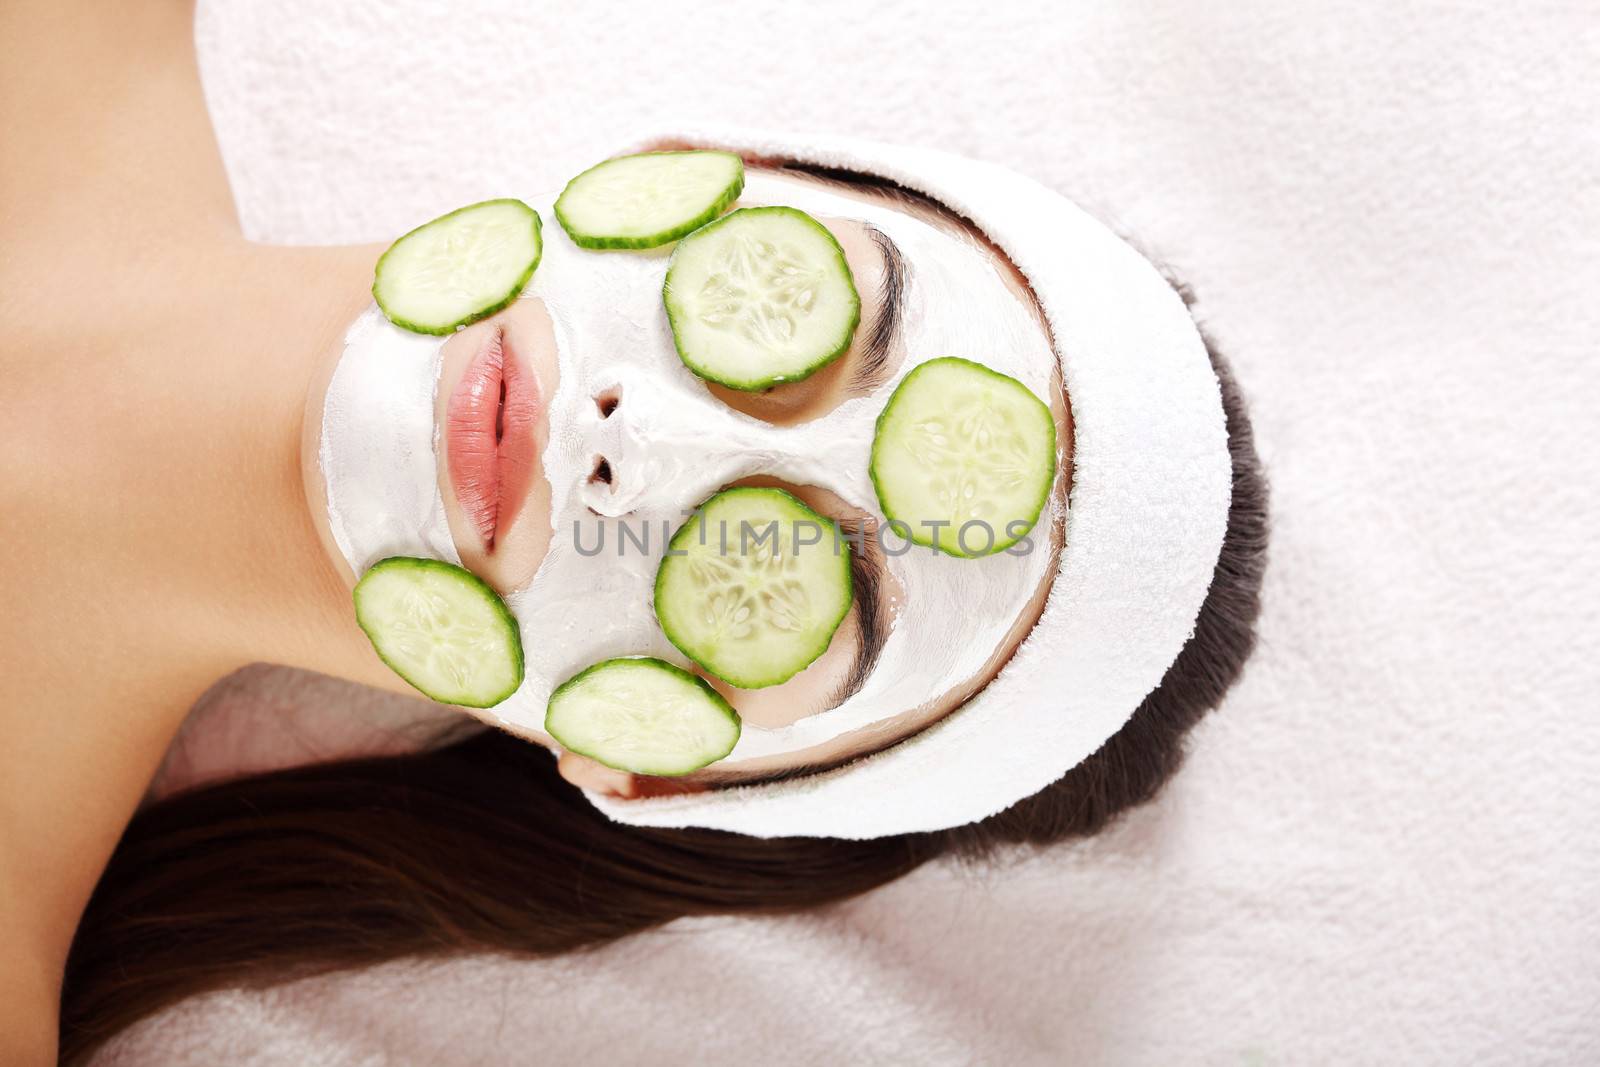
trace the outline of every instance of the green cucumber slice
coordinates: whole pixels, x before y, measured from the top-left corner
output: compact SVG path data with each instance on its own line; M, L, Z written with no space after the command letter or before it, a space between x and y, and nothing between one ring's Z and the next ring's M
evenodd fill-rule
M910 529L898 531L914 542L960 557L984 556L1006 549L1024 537L1037 520L1056 476L1056 424L1048 406L1017 380L970 360L948 357L923 362L902 379L877 421L869 468L884 515Z
M674 534L656 577L654 607L665 634L680 651L717 677L746 690L784 683L821 655L848 611L853 596L849 546L836 536L833 523L781 489L744 487L726 490L712 497Z
M739 209L689 234L673 251L662 293L680 359L700 377L739 390L756 391L778 383L802 380L847 351L859 320L859 296L841 246L828 230L808 214L788 206Z
M377 262L372 292L379 307L394 325L414 332L438 335L449 333L504 308L519 295L539 263L542 252L541 220L536 212L518 199L495 199L460 208L412 230L394 242Z
M495 591L469 570L440 560L392 556L371 566L356 585L353 594L357 620L383 661L413 687L439 703L476 708L489 708L508 698L520 685L525 671L519 625Z
M739 155L718 151L675 151L642 153L607 160L571 179L553 207L557 219L576 245L592 249L649 249L677 240L720 215L742 193L745 167Z
M607 659L584 670L559 686L549 699L544 728L562 747L616 769L656 776L681 776L729 755L741 734L741 721L731 705L704 680L676 666L652 657Z

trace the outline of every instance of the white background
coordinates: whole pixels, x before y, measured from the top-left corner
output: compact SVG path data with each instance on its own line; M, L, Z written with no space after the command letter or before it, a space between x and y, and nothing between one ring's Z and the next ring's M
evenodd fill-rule
M383 240L461 202L545 191L643 132L711 122L879 136L1006 161L1075 197L1176 270L1199 294L1198 315L1237 366L1274 484L1275 528L1259 654L1231 700L1195 732L1190 762L1161 797L1100 838L984 874L938 866L828 913L769 920L694 920L585 959L399 967L267 993L214 996L152 1023L112 1049L105 1062L287 1064L663 1062L1176 1063L1592 1063L1600 1061L1600 674L1596 407L1600 392L1600 3L1437 4L1142 1L1092 4L784 3L217 2L203 5L198 30L207 89L243 220L253 237L296 242Z

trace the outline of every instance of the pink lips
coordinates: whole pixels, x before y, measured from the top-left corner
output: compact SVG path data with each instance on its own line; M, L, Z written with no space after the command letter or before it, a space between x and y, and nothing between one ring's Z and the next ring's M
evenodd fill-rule
M463 372L450 397L446 414L448 472L460 505L477 530L486 550L493 552L497 539L514 519L528 492L535 458L534 431L540 408L537 382L507 344L503 328L493 331Z

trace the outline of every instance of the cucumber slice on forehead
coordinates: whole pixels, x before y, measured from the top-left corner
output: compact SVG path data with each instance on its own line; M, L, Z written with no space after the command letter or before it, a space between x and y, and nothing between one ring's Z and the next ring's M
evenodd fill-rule
M677 350L684 363L700 377L735 389L754 391L808 376L847 351L859 320L859 296L841 246L828 230L808 214L790 207L757 207L738 210L693 232L674 248L662 293Z
M496 199L464 207L414 229L394 242L377 262L372 292L378 305L393 324L413 332L443 335L501 310L519 295L537 266L542 253L541 220L536 212L518 199Z
M787 492L771 488L734 488L715 495L674 534L655 579L655 611L666 635L679 650L716 676L743 689L763 688L788 680L822 654L850 608L852 593L849 546L836 536L833 524Z
M609 160L587 170L570 181L554 205L555 216L576 245L593 249L648 249L674 241L719 216L743 190L744 166L742 158L732 153L713 151L646 152Z
M898 530L915 542L961 557L981 556L1004 550L1023 538L1036 521L1051 490L1056 471L1056 425L1050 409L1021 382L973 362L953 357L931 360L916 367L901 381L878 419L871 456L871 474L884 515L910 528Z
M508 698L522 684L524 669L520 632L516 621L497 594L487 584L464 568L439 560L392 556L370 567L353 591L357 620L382 660L408 683L433 700L463 707L488 708Z
M681 776L729 755L741 733L741 723L732 706L704 680L658 658L611 658L588 668L556 688L547 707L545 729L562 747L617 769L657 776Z

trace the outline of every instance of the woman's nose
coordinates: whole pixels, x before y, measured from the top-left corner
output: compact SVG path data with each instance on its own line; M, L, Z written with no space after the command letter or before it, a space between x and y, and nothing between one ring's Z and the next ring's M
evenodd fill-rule
M764 451L766 427L718 405L708 397L668 386L647 390L637 384L609 389L594 397L598 419L593 437L590 467L582 493L585 505L605 517L620 517L641 510L667 510L675 513L696 504L709 492L755 468L756 458Z

